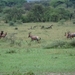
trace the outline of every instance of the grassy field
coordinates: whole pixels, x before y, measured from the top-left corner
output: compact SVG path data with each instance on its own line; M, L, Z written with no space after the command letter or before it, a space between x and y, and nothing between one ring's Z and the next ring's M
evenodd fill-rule
M20 25L15 24L15 26L9 26L9 25L2 22L0 24L0 31L3 30L3 31L8 33L6 37L7 38L4 38L0 39L0 74L2 75L16 71L22 72L22 73L30 71L34 72L37 75L59 75L57 74L62 75L75 75L75 48L54 48L48 49L44 48L45 46L50 44L56 41L62 40L60 41L65 41L69 42L73 40L69 39L68 39L64 36L65 32L69 31L74 32L75 32L75 25L71 22L66 22L62 24L62 23L32 23L18 24ZM41 37L41 39L39 43L35 41L31 42L31 40L32 39L28 38L28 33L31 32L32 32L33 35L37 35ZM45 26L46 27L52 25L53 24L53 25L52 29L41 29L41 26ZM34 26L37 26L35 29ZM14 28L18 28L17 30Z

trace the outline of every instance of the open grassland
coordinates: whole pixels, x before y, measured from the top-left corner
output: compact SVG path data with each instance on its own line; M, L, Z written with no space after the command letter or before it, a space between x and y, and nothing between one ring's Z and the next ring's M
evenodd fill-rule
M75 75L75 48L57 48L45 49L44 47L47 45L51 44L53 42L61 40L69 42L73 40L69 39L68 39L64 36L65 32L69 31L74 32L75 32L75 24L74 24L71 22L67 22L63 24L59 23L27 23L17 25L17 24L14 26L9 26L8 24L4 24L2 21L0 24L0 31L3 30L3 31L8 33L6 37L7 38L4 38L0 39L0 73L3 75L5 73L11 73L15 71L18 71L24 73L30 71L34 72L37 75L58 75L58 73L60 73L59 75ZM32 43L30 38L28 38L28 33L31 32L32 32L33 35L37 35L41 37L41 39L39 43L35 41L32 41ZM52 29L41 29L41 26L45 26L46 27L52 25L53 24L53 25ZM36 27L34 29L34 26L38 26ZM18 28L17 30L14 28Z

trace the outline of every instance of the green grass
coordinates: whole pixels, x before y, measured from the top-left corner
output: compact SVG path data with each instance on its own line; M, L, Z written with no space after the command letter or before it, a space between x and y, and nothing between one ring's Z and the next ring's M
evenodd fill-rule
M74 64L75 60L75 50L73 49L38 49L32 48L34 49L29 49L29 51L28 51L25 49L20 50L18 49L12 49L17 51L15 52L17 53L7 53L5 52L9 50L5 49L0 50L3 51L0 55L0 72L12 72L16 70L18 70L22 72L29 71L37 72L37 71L41 72L39 71L44 72L74 72L75 70L75 62Z
M70 42L74 40L66 39L66 37L64 35L65 32L69 31L74 32L75 30L75 25L71 22L65 22L64 25L58 24L60 23L26 23L21 25L11 26L7 25L9 24L4 24L4 23L0 25L0 30L5 30L3 31L8 33L8 34L6 38L0 39L0 73L11 73L15 71L18 71L23 73L26 72L31 71L35 73L37 75L44 75L51 73L57 73L57 74L53 74L56 75L60 73L69 73L70 71L71 75L74 75L71 73L74 73L75 71L75 48L69 48L71 47L64 49L66 48L54 48L48 49L44 48L45 46L49 44L49 45L55 42L56 44L56 41L60 41L60 40L63 41ZM40 42L41 43L34 42L36 41L30 42L30 40L32 39L28 38L28 33L31 32L32 32L33 35L37 35L41 37L42 38ZM45 27L47 26L51 26L49 25L53 24L53 28L51 29L41 29L40 26L44 25ZM32 27L34 26L37 25L37 28L33 29L29 29L32 25ZM18 30L15 30L15 27L18 27ZM14 36L13 34L14 32ZM62 42L58 42L60 43ZM62 75L64 74L60 74Z

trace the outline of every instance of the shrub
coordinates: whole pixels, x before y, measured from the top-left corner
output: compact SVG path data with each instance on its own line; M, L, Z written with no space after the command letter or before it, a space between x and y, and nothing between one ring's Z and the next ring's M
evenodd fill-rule
M63 19L59 21L60 26L61 25L64 25L65 21L65 19Z
M45 49L56 48L66 48L70 47L68 42L62 41L55 41L50 44L46 44L48 45L44 46Z
M10 40L10 46L12 47L13 46L17 46L21 47L22 45L22 40L18 39L20 40L14 40L16 39L12 38Z
M10 46L13 46L15 44L15 40L14 39L10 39Z
M16 51L14 50L9 50L5 52L11 54L12 53L16 53Z
M22 24L22 20L17 20L16 23L18 24Z
M14 26L14 22L12 21L10 21L9 24L10 26Z

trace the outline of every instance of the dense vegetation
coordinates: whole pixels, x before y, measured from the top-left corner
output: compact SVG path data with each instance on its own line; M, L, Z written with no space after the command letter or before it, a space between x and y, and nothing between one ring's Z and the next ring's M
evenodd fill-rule
M0 0L0 21L1 21L5 20L3 21L7 23L10 22L24 22L22 23L31 22L57 22L61 20L68 20L75 19L75 9L74 11L75 5L75 1L73 0L45 0L47 1L43 0L45 1L41 0L40 2L32 2L28 3L24 0Z

